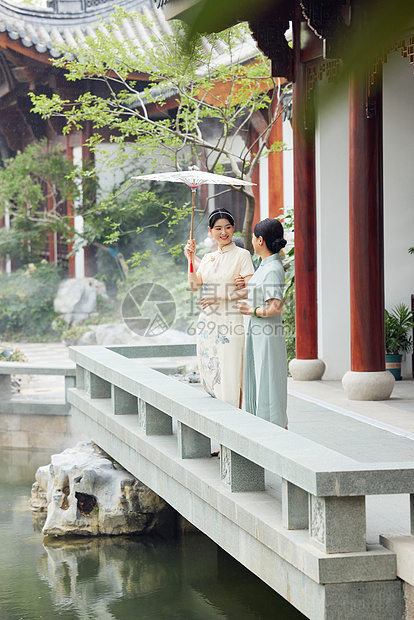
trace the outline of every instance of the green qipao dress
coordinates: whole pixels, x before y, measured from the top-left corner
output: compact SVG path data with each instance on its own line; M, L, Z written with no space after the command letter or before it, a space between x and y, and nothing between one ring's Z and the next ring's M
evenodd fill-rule
M287 361L286 346L281 313L271 317L261 318L251 316L248 324L246 338L244 389L243 408L249 412L282 427L287 427ZM263 259L259 267L250 280L248 286L249 295L247 301L253 308L265 306L270 299L278 299L283 300L283 294L285 283L285 274L281 259L277 253Z

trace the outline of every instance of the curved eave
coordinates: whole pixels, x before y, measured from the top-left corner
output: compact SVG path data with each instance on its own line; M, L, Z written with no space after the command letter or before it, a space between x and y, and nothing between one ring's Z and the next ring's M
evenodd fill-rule
M20 38L16 37L17 38L10 37L9 33L4 31L0 31L0 48L5 49L10 49L34 60L51 65L53 62L53 58L49 50L43 48L43 46L35 46L32 42L24 44Z
M82 44L86 37L93 36L98 27L102 30L101 22L109 20L117 5L131 12L142 12L153 21L155 30L169 34L170 28L161 10L157 10L149 0L123 0L103 4L90 10L68 13L58 13L48 10L38 10L12 5L4 0L0 0L0 47L7 49L12 49L24 55L50 64L54 59L60 56L59 48L63 44L71 45ZM144 41L148 36L144 28L133 19L125 20L123 26L117 31L121 39L127 41L133 39L138 42Z
M90 8L85 11L61 12L57 12L52 9L42 9L9 3L5 0L0 0L0 18L4 17L28 22L34 25L43 25L48 22L52 26L57 26L61 27L78 25L81 26L98 22L102 19L108 19L117 6L129 11L140 11L144 6L149 7L153 6L149 0L118 0L114 2L109 1Z

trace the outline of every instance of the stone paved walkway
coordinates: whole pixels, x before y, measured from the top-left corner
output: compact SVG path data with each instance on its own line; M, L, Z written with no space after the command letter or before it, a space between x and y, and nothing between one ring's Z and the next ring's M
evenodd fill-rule
M396 383L391 398L387 401L368 402L348 400L339 381L296 382L289 378L289 430L344 454L360 462L399 462L414 461L414 379L405 379ZM389 496L367 496L366 501L367 523L367 540L371 543L378 543L379 534L410 534L409 509L409 495L391 495Z

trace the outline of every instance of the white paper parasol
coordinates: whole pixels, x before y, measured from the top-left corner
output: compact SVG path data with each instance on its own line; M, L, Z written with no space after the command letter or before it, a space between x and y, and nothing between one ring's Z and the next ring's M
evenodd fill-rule
M149 180L167 182L178 182L185 183L191 189L192 193L191 227L190 232L190 240L193 240L193 229L195 202L195 196L197 188L201 185L206 184L225 185L233 187L248 186L254 185L254 183L235 178L217 174L201 171L195 167L191 170L162 173L158 173L134 177L131 177L136 180ZM190 266L190 272L193 272L193 261L191 257Z

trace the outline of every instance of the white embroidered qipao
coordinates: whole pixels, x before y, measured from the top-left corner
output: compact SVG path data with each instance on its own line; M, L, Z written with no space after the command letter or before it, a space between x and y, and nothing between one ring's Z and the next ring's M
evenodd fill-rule
M241 395L243 379L244 339L244 325L243 316L238 312L236 303L228 301L228 293L236 290L234 279L240 275L244 277L252 275L254 271L250 253L232 243L222 249L208 254L204 256L197 272L204 284L200 295L215 294L226 299L208 307L200 313L197 326L197 353L201 382L208 393L218 399L239 407L241 403Z

